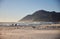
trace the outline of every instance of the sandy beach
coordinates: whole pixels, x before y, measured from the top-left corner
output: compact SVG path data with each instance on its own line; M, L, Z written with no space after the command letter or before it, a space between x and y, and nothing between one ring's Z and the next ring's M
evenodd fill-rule
M60 39L60 30L31 30L19 29L14 28L10 27L0 27L0 39Z

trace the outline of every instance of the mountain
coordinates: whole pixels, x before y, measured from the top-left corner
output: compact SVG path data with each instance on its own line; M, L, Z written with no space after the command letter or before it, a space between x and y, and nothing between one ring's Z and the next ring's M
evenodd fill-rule
M19 20L19 22L22 21L26 22L31 21L32 21L33 17L32 15L28 15L23 18L24 19Z
M25 22L35 22L33 21L38 22L42 21L45 22L60 22L60 12L51 11L53 12L51 12L43 10L39 10L35 12L31 15L28 15L23 18L20 20L19 19L19 23L20 21Z

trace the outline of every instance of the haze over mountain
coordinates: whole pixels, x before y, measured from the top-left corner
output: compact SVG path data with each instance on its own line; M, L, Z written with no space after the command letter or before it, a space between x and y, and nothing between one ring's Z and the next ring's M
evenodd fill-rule
M60 12L50 11L52 12L43 10L39 10L30 15L25 16L25 17L18 21L21 22L35 22L33 21L38 22L42 21L45 22L60 22Z

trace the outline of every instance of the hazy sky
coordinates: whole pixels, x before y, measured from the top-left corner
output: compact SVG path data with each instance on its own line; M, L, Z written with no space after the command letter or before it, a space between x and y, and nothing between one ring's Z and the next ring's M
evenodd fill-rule
M29 14L31 14L36 11L39 10L44 9L42 10L53 11L60 12L60 7L59 9L60 4L59 6L60 1L56 0L0 0L0 22L15 22L22 18L23 17Z

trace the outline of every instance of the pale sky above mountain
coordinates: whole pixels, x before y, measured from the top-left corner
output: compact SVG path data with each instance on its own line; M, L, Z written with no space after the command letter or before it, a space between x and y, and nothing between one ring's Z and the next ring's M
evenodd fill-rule
M25 16L29 14L31 14L36 11L39 10L44 9L42 10L53 11L60 12L60 3L59 5L60 1L56 0L0 0L0 22L16 22Z

